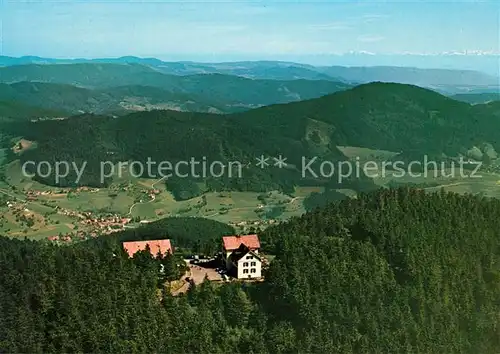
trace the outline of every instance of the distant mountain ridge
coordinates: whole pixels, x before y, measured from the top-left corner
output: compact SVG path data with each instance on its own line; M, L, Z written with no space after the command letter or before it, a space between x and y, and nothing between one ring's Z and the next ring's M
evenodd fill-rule
M486 92L482 93L459 94L450 97L454 99L462 101L473 104L480 104L498 101L500 101L500 92Z
M352 85L328 80L258 80L222 74L173 75L165 74L151 67L133 63L129 64L95 63L80 63L76 64L34 64L0 67L0 82L10 85L17 92L22 82L38 83L35 100L40 100L45 90L51 91L56 89L57 85L73 85L75 89L57 89L64 98L58 101L63 105L76 100L69 92L74 92L76 97L88 96L95 100L115 105L126 97L140 99L148 99L152 102L142 102L142 105L164 104L160 107L174 109L177 105L182 110L221 113L239 111L276 103L286 103L299 100L314 98L349 88ZM76 109L84 110L88 102L82 102ZM15 95L16 93L4 86L4 93ZM136 87L125 92L123 87ZM48 103L55 99L47 95ZM93 112L102 113L102 109ZM26 97L26 89L22 94ZM82 98L85 101L91 98Z
M360 84L378 81L411 84L433 89L450 94L467 92L474 89L490 90L494 88L498 89L500 81L498 77L472 70L442 69L423 69L414 67L396 66L316 66L291 62L273 61L249 61L217 63L179 62L167 62L154 58L141 58L130 56L116 58L90 59L56 59L33 57L14 58L10 57L0 57L0 66L24 65L35 64L41 65L58 64L92 64L133 64L142 65L153 69L158 72L171 75L220 74L239 76L256 79L277 80L294 80L298 79L313 80L325 80L355 84Z
M368 83L369 82L390 82L415 85L445 91L453 91L457 86L472 87L481 87L486 89L492 87L498 87L499 79L477 71L467 70L433 69L424 69L408 67L379 66L371 67L350 67L348 68L336 66L338 67L321 67L318 69L331 76L354 82Z

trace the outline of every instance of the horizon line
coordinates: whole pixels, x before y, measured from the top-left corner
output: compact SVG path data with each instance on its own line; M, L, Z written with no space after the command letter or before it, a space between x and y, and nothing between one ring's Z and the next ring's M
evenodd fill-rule
M407 51L401 52L373 52L360 50L362 51L330 52L321 52L308 54L304 53L230 53L226 52L214 53L189 53L159 54L138 55L128 54L113 56L67 56L63 57L59 56L40 56L35 54L13 55L8 55L0 53L0 57L7 57L19 59L29 57L34 57L44 59L65 59L67 60L82 59L90 60L95 59L114 59L130 57L144 59L156 59L164 61L159 57L172 56L180 56L221 55L229 55L255 57L258 56L297 56L301 57L328 56L364 55L369 56L454 56L471 56L475 57L492 56L496 56L500 57L500 51L466 50L435 52L411 52ZM274 61L272 60L258 60L261 61Z

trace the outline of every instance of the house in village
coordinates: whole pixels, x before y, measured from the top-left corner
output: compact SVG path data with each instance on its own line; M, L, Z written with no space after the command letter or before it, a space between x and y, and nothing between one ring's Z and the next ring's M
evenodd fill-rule
M243 235L241 236L229 236L223 237L223 255L228 273L233 275L239 279L257 278L261 278L262 259L259 255L260 243L257 235Z
M131 258L136 252L144 250L149 246L149 251L153 257L157 257L158 253L165 255L168 253L173 253L173 249L171 243L169 239L163 239L161 240L134 241L127 242L123 242L123 246L126 252L127 252Z

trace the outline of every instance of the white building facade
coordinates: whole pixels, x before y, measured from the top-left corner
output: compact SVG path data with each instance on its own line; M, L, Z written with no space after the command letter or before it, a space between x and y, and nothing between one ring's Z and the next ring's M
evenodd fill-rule
M239 279L247 279L262 278L262 259L259 255L260 242L257 235L245 235L243 236L229 236L223 237L223 255L225 259L225 264L229 274L238 278Z
M260 258L256 253L250 251L243 256L243 257L238 260L236 265L237 269L237 279L259 278L263 275L261 273L262 266L262 262Z

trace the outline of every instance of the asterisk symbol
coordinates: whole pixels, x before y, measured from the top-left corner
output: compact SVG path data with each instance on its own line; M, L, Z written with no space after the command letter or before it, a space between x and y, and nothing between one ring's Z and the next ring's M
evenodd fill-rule
M285 161L288 159L286 158L285 158L281 155L280 154L278 158L273 158L275 162L274 166L277 166L278 168L282 168L286 166L288 164Z
M262 169L270 165L269 164L268 162L267 162L269 158L264 156L265 155L261 155L260 158L256 158L257 162L256 166L262 168Z

